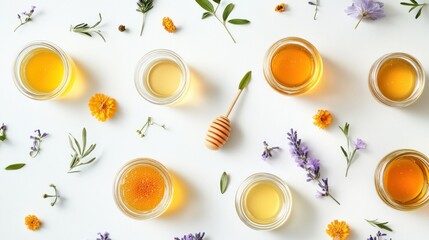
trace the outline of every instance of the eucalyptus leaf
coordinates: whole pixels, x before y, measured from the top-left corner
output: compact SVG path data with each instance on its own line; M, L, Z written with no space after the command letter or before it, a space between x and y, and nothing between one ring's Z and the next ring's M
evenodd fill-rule
M13 164L6 167L5 170L17 170L22 168L27 164L23 163L19 163L17 164Z
M225 8L223 12L223 21L226 21L228 18L230 14L233 10L235 5L233 3L229 3L231 4L228 4Z
M202 19L204 19L208 17L212 16L212 13L208 12L206 12L202 14Z
M214 8L212 4L213 3L211 3L207 0L195 0L201 7L207 11L212 13L214 12Z
M232 24L239 25L249 24L250 22L249 20L243 19L232 19L228 21L228 22Z
M244 76L240 82L239 87L238 89L243 90L249 83L251 79L251 73L253 72L249 71L244 75Z
M229 181L229 177L227 173L225 172L223 172L223 173L220 180L220 190L222 194L226 191Z

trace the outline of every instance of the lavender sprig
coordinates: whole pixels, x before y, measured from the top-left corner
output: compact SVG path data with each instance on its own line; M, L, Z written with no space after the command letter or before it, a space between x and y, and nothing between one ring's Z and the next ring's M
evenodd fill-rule
M376 235L373 238L371 234L369 238L366 239L369 240L384 240L386 238L387 240L387 234L385 233L381 233L379 230ZM392 238L389 239L392 240Z
M274 150L280 150L280 147L270 147L266 141L263 141L264 146L264 150L261 156L262 156L262 160L266 161L268 158L272 157L272 153L270 153Z
M196 233L195 235L191 234L185 235L181 238L175 237L174 240L202 240L205 234L205 232L201 232L203 233Z
M96 240L111 240L110 235L108 232L103 233L105 234L99 233L98 232L99 238L98 236Z
M0 127L0 141L5 141L7 138L6 132L7 128L5 124L3 122L2 125Z
M320 161L317 159L309 157L309 148L305 146L301 145L301 139L298 139L297 135L297 131L292 130L286 135L288 135L287 139L289 140L290 152L292 156L295 160L299 167L303 168L307 174L307 182L313 181L317 182L320 189L315 196L321 197L328 196L333 199L336 203L340 205L340 203L330 194L328 184L328 178L324 178L320 179Z
M355 155L358 150L365 149L366 147L366 143L362 140L358 138L353 144L353 150L350 149L351 141L349 135L349 130L350 124L346 122L344 126L344 127L339 126L339 127L345 136L346 137L347 145L347 152L342 145L341 147L340 145L341 150L345 157L347 162L347 166L346 170L345 177L347 177L349 169L350 166Z
M29 153L30 156L34 158L38 155L41 149L41 145L42 139L49 135L46 133L41 134L40 130L38 129L34 131L37 134L34 136L30 136L30 139L33 139L33 147L32 145L31 150Z
M34 6L31 6L31 10L27 13L26 11L21 13L22 14L17 14L18 18L20 22L20 23L14 30L14 32L23 25L31 21L31 17L33 14L35 10L36 6L32 5Z

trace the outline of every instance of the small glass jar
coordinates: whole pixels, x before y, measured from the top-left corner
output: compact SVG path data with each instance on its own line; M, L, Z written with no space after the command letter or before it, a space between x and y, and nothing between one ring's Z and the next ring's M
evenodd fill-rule
M417 151L409 149L400 149L387 154L380 162L376 168L374 177L376 190L381 199L390 207L400 210L410 210L418 208L424 205L429 199L428 183L429 175L429 159L423 154Z
M115 179L114 186L114 197L116 204L121 211L130 217L140 220L155 218L159 216L165 212L171 203L173 196L173 188L172 179L167 169L162 164L155 160L148 158L138 158L127 163L118 173ZM129 193L134 194L139 194L132 191L147 191L154 196L160 199L158 203L154 204L152 209L143 210L139 210L127 203L129 199L125 199L129 196ZM162 197L158 194L154 192L160 188L165 190L161 192ZM138 174L143 174L143 176L140 180ZM161 178L163 183L160 183L160 179L155 178ZM135 198L143 196L134 196ZM148 199L150 202L152 199ZM153 174L155 171L156 175Z
M317 49L309 42L301 38L295 37L289 37L280 40L273 44L268 50L265 56L263 66L263 70L265 78L269 85L282 94L293 95L305 93L315 87L321 78L323 71L323 61Z
M190 84L190 76L188 68L181 57L173 51L165 49L158 49L150 52L143 56L137 65L135 72L135 86L140 95L149 102L160 105L169 105L178 102L186 93Z
M16 57L14 65L14 82L20 92L31 99L40 100L46 100L58 97L66 93L71 88L73 81L73 63L70 57L60 48L52 43L45 41L34 41L25 46Z
M405 53L398 52L387 54L378 59L372 66L369 73L369 87L372 94L378 101L386 105L394 107L405 107L415 102L419 98L423 91L425 83L425 74L422 66L420 62L412 56Z
M237 190L235 200L236 211L240 219L249 227L256 230L273 230L283 225L290 215L292 208L292 196L288 187L281 179L274 175L267 173L256 173L244 180Z

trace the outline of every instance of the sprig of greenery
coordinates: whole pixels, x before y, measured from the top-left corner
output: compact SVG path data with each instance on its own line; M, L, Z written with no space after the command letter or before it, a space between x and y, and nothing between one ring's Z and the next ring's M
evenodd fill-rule
M339 126L340 129L346 138L347 144L347 152L343 146L340 146L340 148L345 157L347 162L347 166L345 174L345 177L347 177L349 169L351 165L353 158L354 158L357 151L366 148L366 143L360 139L357 139L355 143L353 143L353 150L351 150L351 142L349 134L349 130L350 124L346 122L344 126L344 127Z
M50 203L52 207L53 206L56 204L56 203L58 199L59 197L60 199L60 197L57 190L56 186L53 184L48 185L53 188L55 193L53 194L55 195L51 195L45 194L41 197L46 198L54 198L54 201Z
M81 23L75 26L70 25L70 31L82 34L87 36L92 37L93 32L94 33L98 35L102 38L105 43L106 41L100 30L96 29L96 28L102 21L102 17L100 12L99 14L99 21L94 24L95 25L90 26L86 23Z
M202 19L208 18L206 17L214 16L223 26L226 30L233 41L235 44L236 42L234 38L229 30L226 25L227 22L236 25L240 25L249 24L250 22L249 20L245 19L232 19L228 20L228 18L235 6L233 3L228 4L225 8L222 14L222 19L217 16L217 11L219 7L221 0L213 0L217 5L215 9L213 5L209 0L194 0L207 12L203 12Z
M365 219L369 224L375 227L377 227L381 229L382 229L386 230L392 232L394 231L388 226L386 225L390 222L378 222L378 219L370 220Z
M154 125L164 128L162 129L166 129L166 128L165 124L161 124L163 125L157 123L152 120L152 117L149 116L147 119L147 120L144 125L143 125L141 129L136 130L137 134L143 138L144 137L145 137L150 126Z
M87 133L85 128L83 128L82 133L82 148L81 146L77 140L70 134L69 135L69 142L70 146L74 153L75 154L71 154L72 158L72 159L68 173L74 173L81 172L77 170L72 170L75 168L80 166L89 164L96 160L96 156L91 159L85 162L81 161L84 159L95 149L96 145L97 144L91 144L89 148L86 150L87 137Z
M23 163L20 163L16 164L12 164L6 167L5 170L17 170L22 168L27 164Z
M137 2L138 8L135 10L142 13L142 18L143 16L141 30L140 35L141 37L143 32L144 26L146 13L153 8L153 0L140 0Z
M314 6L315 6L315 10L313 19L316 20L317 14L318 12L319 0L315 0L313 1L309 1L308 4Z
M423 9L427 4L428 3L424 3L420 4L415 0L410 0L410 2L401 2L400 4L402 5L412 7L409 9L409 13L410 12L419 7L419 9L415 17L415 19L419 18L421 14Z
M22 18L20 14L17 14L18 18L20 22L20 23L14 30L14 32L23 25L31 21L32 20L31 18L35 10L36 6L31 6L31 10L27 13L28 12L23 12L22 14ZM23 18L25 16L24 20L23 22Z

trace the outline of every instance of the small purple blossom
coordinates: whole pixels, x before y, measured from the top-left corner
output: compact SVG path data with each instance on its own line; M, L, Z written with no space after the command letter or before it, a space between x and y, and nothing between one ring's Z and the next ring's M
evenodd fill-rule
M7 139L6 132L7 128L5 124L3 122L2 125L0 127L0 141L3 141Z
M99 238L98 236L96 240L111 240L110 235L108 232L103 233L105 234L99 233L98 232Z
M174 240L202 240L205 234L205 232L201 232L203 233L196 233L195 235L191 234L185 235L181 238L175 237Z
M362 140L358 138L354 144L353 144L356 150L366 149L366 143Z
M343 146L339 146L342 152L346 159L347 165L345 176L347 177L349 169L353 159L355 156L356 152L362 149L366 149L366 143L362 140L358 138L357 138L356 142L353 143L353 150L350 149L351 141L349 135L349 130L350 124L346 122L344 126L344 127L339 126L340 129L343 133L346 138L347 142L347 152Z
M268 158L272 157L272 153L270 153L274 150L278 150L281 148L279 147L269 147L268 143L265 141L263 141L264 146L264 150L261 156L262 156L262 160L266 161Z
M379 230L376 235L373 238L371 234L370 237L366 240L385 240L383 239L387 238L387 234L385 233L381 233ZM392 240L391 237L390 240Z
M292 129L287 134L289 142L290 150L291 155L295 160L299 167L304 169L307 174L307 182L312 181L317 181L319 188L320 186L320 191L317 191L316 197L323 197L328 196L332 198L337 204L341 204L330 194L328 184L328 179L324 178L320 179L320 160L313 158L309 157L309 148L301 145L301 139L298 139L297 132Z
M20 14L17 15L20 22L20 24L15 28L14 32L20 27L25 24L31 21L31 18L33 14L35 11L36 6L32 5L30 11L28 13L25 11Z
M355 29L356 29L362 20L365 19L376 20L380 18L385 17L385 14L383 8L384 4L382 2L378 2L373 0L353 0L353 4L346 9L345 11L348 15L353 16L359 19L358 23L356 24Z
M33 141L33 146L29 149L31 149L30 153L29 153L32 158L36 157L39 153L41 149L41 145L42 139L49 135L46 133L41 134L40 130L38 129L34 131L37 134L34 136L30 136L30 140L31 138Z

